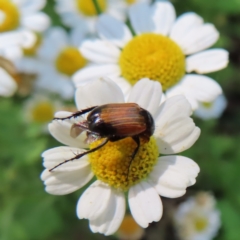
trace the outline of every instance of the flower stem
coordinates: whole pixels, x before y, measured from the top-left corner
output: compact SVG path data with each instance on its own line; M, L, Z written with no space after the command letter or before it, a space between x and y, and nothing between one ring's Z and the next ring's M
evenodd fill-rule
M102 12L97 0L92 0L93 3L95 8L98 15L100 15Z

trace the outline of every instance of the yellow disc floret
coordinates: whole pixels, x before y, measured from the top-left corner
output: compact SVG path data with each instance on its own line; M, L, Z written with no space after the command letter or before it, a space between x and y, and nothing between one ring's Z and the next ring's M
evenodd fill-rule
M137 146L136 142L130 137L114 142L108 142L105 146L94 152L89 155L90 162L92 167L92 170L97 178L113 187L118 189L127 190L133 185L139 182L143 179L147 177L152 170L157 160L158 154L158 150L155 139L151 137L148 143L141 140L139 151L131 162L131 157L133 153ZM103 138L92 143L90 146L91 149L99 145L103 140Z
M162 84L163 90L165 90L174 85L181 79L185 72L185 57L182 51L178 45L168 37L158 34L151 33L147 33L135 37L124 47L122 52L120 56L119 62L122 74L124 78L128 80L131 84L135 84L139 80L145 77L158 81Z
M80 51L75 47L73 47L69 46L69 47L64 48L57 57L55 62L57 70L61 73L65 74L69 76L70 76L78 70L85 66L87 62L85 58L81 55Z
M18 9L16 5L10 1L8 0L0 0L0 32L3 32L12 30L16 29L19 25L20 21L20 14Z
M49 102L39 102L33 107L32 112L32 120L36 122L43 123L49 122L53 118L55 109L54 110L54 106Z
M204 230L205 230L208 225L208 220L207 218L203 218L202 216L202 218L198 217L199 218L194 219L194 223L196 231L200 232Z
M76 0L77 7L79 11L80 12L85 15L90 17L93 16L97 16L97 11L94 5L92 0ZM98 5L102 13L103 12L106 10L107 5L106 0L97 0Z
M212 108L213 104L213 102L203 102L201 103L204 108L208 109Z

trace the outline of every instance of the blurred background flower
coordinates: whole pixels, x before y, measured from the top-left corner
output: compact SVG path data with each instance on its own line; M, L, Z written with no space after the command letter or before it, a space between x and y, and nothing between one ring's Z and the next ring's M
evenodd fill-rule
M210 193L206 192L198 192L194 197L190 197L185 201L179 205L175 213L174 218L176 231L179 236L181 240L211 240L216 236L221 224L220 215L219 211L215 205L215 199Z
M15 62L17 67L20 72L30 74L36 74L35 85L35 90L42 90L60 95L64 99L73 99L74 93L74 87L70 78L73 73L83 67L87 64L87 60L82 56L80 51L77 47L85 37L85 30L80 26L73 29L68 33L61 27L51 27L43 35L38 35L39 43L34 49L26 49L25 57Z
M38 0L34 1L28 0L21 1L7 0L0 0L0 42L2 46L0 48L0 55L5 57L11 60L21 57L22 53L22 47L31 47L36 40L33 32L41 32L45 30L49 27L50 23L50 19L48 15L41 11L46 4L46 0Z
M144 235L144 229L137 224L134 219L131 215L126 214L116 234L117 238L120 240L140 240Z

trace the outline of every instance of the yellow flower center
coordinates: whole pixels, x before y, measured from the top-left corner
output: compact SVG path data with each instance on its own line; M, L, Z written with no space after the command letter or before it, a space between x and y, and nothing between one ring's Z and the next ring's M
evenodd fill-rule
M45 123L51 121L53 119L55 110L54 106L49 102L45 101L46 102L42 102L38 103L33 107L32 112L32 117L33 121L40 123Z
M213 106L213 102L202 102L202 106L205 108L209 109Z
M97 178L115 188L124 190L128 190L129 188L148 176L148 175L152 170L159 154L155 139L151 137L149 142L145 142L141 141L139 150L132 162L131 161L131 157L133 153L137 146L136 142L130 137L114 142L108 142L105 146L94 152L89 155L90 162L92 167L92 170ZM101 139L90 144L91 149L99 145L103 140Z
M69 47L64 48L59 54L56 59L56 62L55 62L57 70L61 73L65 74L69 76L70 76L78 70L85 66L87 62L85 58L81 55L80 51L75 47L73 47L69 46Z
M162 84L163 90L165 90L177 83L185 73L185 57L182 51L178 45L168 37L162 35L151 33L147 33L135 37L124 47L122 52L120 56L119 62L122 74L123 77L128 80L131 84L135 84L139 79L146 77L158 81Z
M79 11L80 12L85 15L88 16L97 16L97 12L92 0L76 0L77 7ZM104 12L106 10L107 4L106 0L97 0L98 5L101 10L101 12Z
M36 56L37 51L40 46L42 43L42 37L39 33L35 33L36 37L36 41L35 41L34 45L28 48L23 48L23 51L25 56Z
M12 30L16 29L19 25L20 21L20 14L18 9L16 5L10 1L8 0L0 0L0 32L3 32Z
M135 3L137 1L135 0L125 0L127 3L128 4L130 5Z
M206 228L208 224L208 220L205 218L197 218L197 220L196 218L194 222L195 228L198 232L199 232L203 231L205 228L206 230Z

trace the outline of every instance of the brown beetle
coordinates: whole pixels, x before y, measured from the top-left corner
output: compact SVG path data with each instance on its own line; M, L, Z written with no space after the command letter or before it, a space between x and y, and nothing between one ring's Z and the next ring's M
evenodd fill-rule
M148 142L155 129L154 121L150 113L146 110L140 107L135 103L115 103L113 104L107 104L93 107L78 111L68 117L62 118L53 118L56 120L64 120L78 117L84 114L89 112L87 119L78 123L73 123L70 134L74 139L83 132L86 131L87 133L87 137L86 141L89 143L101 138L105 138L101 144L94 148L83 153L79 154L72 158L62 162L48 171L51 171L63 164L73 160L78 159L87 154L95 151L99 149L105 145L109 141L113 142L127 137L131 137L136 142L137 146L133 153L131 157L131 163L130 161L128 173L132 162L139 149L140 145L140 137L146 142Z

